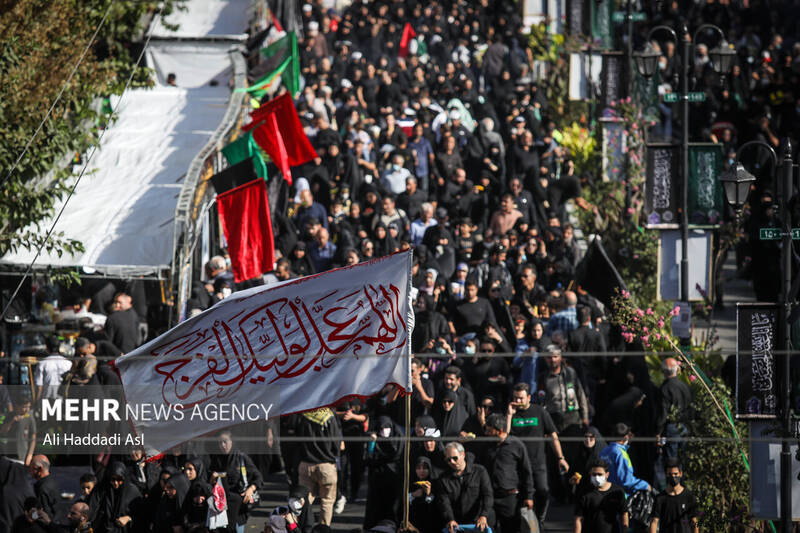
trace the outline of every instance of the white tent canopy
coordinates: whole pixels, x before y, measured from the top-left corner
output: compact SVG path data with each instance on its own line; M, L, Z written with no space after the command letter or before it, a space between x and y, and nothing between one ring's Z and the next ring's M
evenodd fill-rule
M152 89L128 89L120 99L111 99L119 117L104 134L99 148L55 227L55 231L82 242L86 252L75 256L42 253L35 266L87 266L110 275L132 275L158 273L170 268L174 254L174 212L184 177L192 160L208 142L225 115L231 95L229 83L232 73L230 50L236 43L215 40L167 41L153 38L147 50L148 65L156 70L156 86ZM233 27L245 29L249 2L233 0L229 1L194 0L188 4L190 11L179 11L168 22L181 24L180 36L193 31L231 32ZM2 258L1 263L25 266L34 260L35 251L20 250ZM176 74L177 87L165 85L168 73ZM170 32L157 24L155 33L163 39ZM42 222L41 228L50 228L52 220Z

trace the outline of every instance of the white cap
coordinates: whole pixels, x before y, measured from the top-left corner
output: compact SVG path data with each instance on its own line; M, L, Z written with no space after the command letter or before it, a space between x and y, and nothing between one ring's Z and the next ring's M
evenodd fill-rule
M342 88L351 88L353 85L351 81L347 79L343 79L340 84Z
M296 190L296 194L293 201L297 204L301 203L300 195L301 191L310 189L310 185L308 181L305 177L298 177L294 182Z
M313 8L312 8L311 4L304 4L302 10L308 12L312 11Z
M354 51L351 55L351 60L352 58L355 62L356 61L360 60L363 56L361 52L359 51Z
M451 109L449 113L449 118L452 119L450 120L461 119L461 116L458 110L455 109Z
M319 26L318 22L314 21L310 21L308 25L308 31L311 32L317 32L319 28Z

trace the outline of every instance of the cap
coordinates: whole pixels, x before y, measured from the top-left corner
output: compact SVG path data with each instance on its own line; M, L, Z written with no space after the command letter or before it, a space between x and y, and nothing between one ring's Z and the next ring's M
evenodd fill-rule
M404 109L403 114L407 115L408 116L416 116L416 111L413 109L408 107Z
M447 209L443 207L438 207L435 212L435 217L438 218L446 218L448 215Z
M399 230L399 227L397 223L395 222L390 222L387 227L387 229L392 229Z
M497 254L506 253L507 251L506 247L500 244L496 244L492 247L491 252L493 254Z
M519 123L525 122L525 118L521 116L517 116L514 121L514 122Z
M318 31L319 27L319 26L318 22L314 21L310 21L308 25L308 31L310 32L314 32Z
M461 115L458 110L454 109L451 109L449 113L449 118L452 120L460 119Z
M309 12L313 9L311 4L304 4L302 8L304 12Z
M286 524L286 520L281 516L276 514L269 517L269 523L272 533L287 533Z
M342 79L340 84L342 88L351 88L353 85L351 81L347 79Z
M303 241L298 241L295 247L298 250L306 250L307 246L305 242Z
M360 60L363 56L361 52L359 51L354 51L351 55L351 59L355 61L356 61Z
M463 262L457 265L457 271L469 271L469 268L467 264Z

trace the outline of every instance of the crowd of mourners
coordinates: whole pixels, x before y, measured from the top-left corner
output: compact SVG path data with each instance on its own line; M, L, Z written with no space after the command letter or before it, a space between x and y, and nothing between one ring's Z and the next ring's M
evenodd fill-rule
M174 449L159 462L145 462L142 448L123 456L92 457L92 472L80 476L81 494L65 503L48 458L37 450L31 400L62 395L65 385L120 384L104 359L130 352L146 338L145 292L126 291L80 299L71 307L41 310L81 324L72 357L62 355L63 342L51 337L33 375L34 395L8 395L0 380L0 434L4 455L0 460L0 531L98 533L243 531L266 476L286 473L286 504L271 511L264 531L327 531L348 502L366 501L364 531L395 532L409 502L411 523L424 533L473 527L509 533L522 531L533 518L543 522L552 503L574 505L574 531L620 532L629 527L654 532L697 531L697 501L684 484L680 459L691 395L674 358L662 361L663 383L656 387L642 355L629 355L603 306L575 282L584 247L576 238L566 203L590 209L580 193L596 176L578 176L559 129L559 112L547 103L548 80L538 79L525 28L515 2L484 0L474 2L356 1L339 11L318 0L302 5L301 72L305 86L294 104L319 158L297 170L286 208L272 213L278 260L261 282L269 284L413 248L414 328L410 440L405 434L405 400L392 385L374 396L263 424L263 450L242 451L235 432L223 432L207 445L194 442ZM778 148L780 137L798 138L800 43L789 40L799 18L795 4L751 2L666 2L643 6L651 23L714 22L724 29L739 54L731 74L721 79L710 66L707 46L696 46L692 73L698 88L707 91L707 102L692 108L692 138L724 143L727 157L745 140L760 139ZM207 262L204 281L193 288L189 314L205 310L237 289L224 252ZM770 242L751 244L756 287L769 291L778 261L770 261ZM660 43L662 92L674 89L679 60L672 44ZM753 221L772 218L770 184L760 180ZM655 134L668 137L681 128L669 105L661 104ZM417 34L414 43L401 42L407 23ZM404 493L403 472L411 471L410 492ZM637 26L637 47L646 28ZM280 436L298 439L281 445Z

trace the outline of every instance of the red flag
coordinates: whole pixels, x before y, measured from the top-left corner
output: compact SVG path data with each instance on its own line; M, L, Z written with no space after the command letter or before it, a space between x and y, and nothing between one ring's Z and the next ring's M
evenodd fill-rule
M412 39L418 36L417 35L410 23L407 22L404 27L402 36L399 47L398 56L400 57L404 57L408 56L409 52L409 45Z
M257 277L273 269L274 253L274 242L265 180L258 179L217 195L217 205L233 269L234 278L237 283Z
M290 185L292 181L290 167L300 165L318 157L302 127L291 97L288 93L284 94L268 102L251 113L252 122L242 128L246 131L252 130L254 139L269 155L272 160L281 170Z

